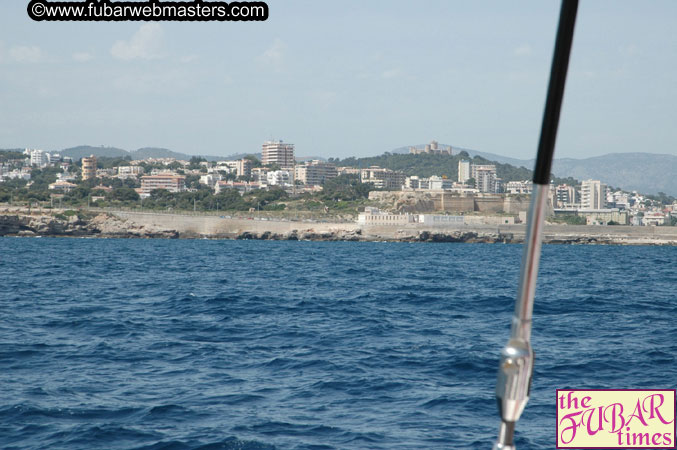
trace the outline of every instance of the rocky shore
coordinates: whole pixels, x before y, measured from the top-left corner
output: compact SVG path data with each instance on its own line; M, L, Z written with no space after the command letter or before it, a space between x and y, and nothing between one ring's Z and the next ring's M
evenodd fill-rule
M116 213L84 211L30 211L14 209L0 209L0 236L26 236L129 238L192 238L256 240L399 242L480 243L521 243L524 239L525 226L477 226L454 229L441 228L427 229L418 226L362 227L354 223L297 222L293 221L257 220L250 218L228 218L216 216L195 216L176 214L121 212ZM545 228L544 243L563 244L650 245L677 245L677 227L562 226L550 225Z
M39 211L35 213L6 211L0 211L0 236L20 236L24 237L39 236L68 237L96 237L119 238L179 238L179 233L175 230L169 230L147 225L139 225L106 213L90 214L75 214L67 216L62 213L48 214Z

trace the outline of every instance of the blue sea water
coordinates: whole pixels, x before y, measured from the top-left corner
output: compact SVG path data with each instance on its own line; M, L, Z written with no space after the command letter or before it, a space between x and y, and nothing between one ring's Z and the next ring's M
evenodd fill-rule
M129 240L0 238L0 449L404 449L491 448L499 424L494 394L498 354L508 337L522 246L497 244L437 244L172 240ZM549 449L555 447L555 388L674 388L677 377L677 301L675 297L677 247L544 246L535 311L533 338L536 366L531 399L517 427L517 446L522 449Z

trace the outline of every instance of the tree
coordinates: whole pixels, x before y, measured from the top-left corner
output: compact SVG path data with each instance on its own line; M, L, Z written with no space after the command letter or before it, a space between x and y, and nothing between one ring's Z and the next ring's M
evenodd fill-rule
M261 162L256 156L252 155L248 155L243 158L249 160L252 162L252 167L256 168L261 167L263 166Z
M189 162L188 169L192 170L196 170L201 168L201 164L199 163L206 162L208 161L205 158L196 156L192 156Z
M200 187L200 182L199 184L200 176L198 175L187 175L185 181L185 183L186 187L191 189Z
M369 192L375 189L371 183L361 183L357 175L344 174L334 178L326 180L323 186L323 191L321 196L324 200L341 201L351 201L368 198Z
M134 202L138 201L140 197L137 192L133 189L128 187L119 187L112 190L109 195L110 199L125 202Z

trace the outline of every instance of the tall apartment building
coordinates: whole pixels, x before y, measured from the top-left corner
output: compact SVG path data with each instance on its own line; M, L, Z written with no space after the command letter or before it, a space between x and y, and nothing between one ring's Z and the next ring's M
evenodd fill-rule
M49 154L41 150L35 149L25 149L24 154L30 156L30 165L37 167L44 167L50 162L49 158Z
M464 183L471 178L471 165L470 161L466 160L460 160L458 164L458 183Z
M268 141L263 144L262 149L262 163L265 165L272 164L276 164L283 169L291 169L295 166L294 153L294 144L285 143L281 141Z
M323 185L326 180L337 177L338 173L336 167L332 164L317 160L309 161L301 165L297 165L295 169L295 180L300 181L306 185Z
M82 179L85 180L92 179L96 177L97 160L93 154L88 157L83 157L81 161L82 161Z
M400 190L405 181L406 177L405 173L394 171L376 166L371 166L370 168L361 170L360 175L360 181L363 183L372 183L376 188L390 190Z
M578 203L578 193L575 187L564 184L558 185L555 189L556 207L561 208L572 207L573 205Z
M180 175L170 174L159 174L157 175L147 175L141 177L141 187L142 195L149 195L153 190L160 189L164 189L170 192L181 192L185 190L185 177Z
M581 183L581 209L604 209L606 206L606 194L607 186L598 180L586 180Z
M471 178L475 179L475 185L478 190L483 193L497 193L501 191L502 181L496 175L496 165L472 165L471 167Z

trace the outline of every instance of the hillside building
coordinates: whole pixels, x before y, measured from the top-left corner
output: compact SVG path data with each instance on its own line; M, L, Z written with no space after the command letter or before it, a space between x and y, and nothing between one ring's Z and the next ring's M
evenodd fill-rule
M48 165L50 161L50 155L41 150L35 149L25 149L24 154L30 157L30 165L34 167L42 168Z
M96 178L97 160L93 154L88 157L83 157L81 161L82 163L82 179L85 180Z
M266 181L269 186L288 186L292 185L293 181L292 173L287 170L278 170L274 171L269 171L266 176Z
M247 178L251 176L251 172L253 164L251 160L244 158L239 160L225 161L218 161L216 167L217 170L226 170L229 172L235 172L237 177L242 177Z
M360 181L363 183L372 183L375 188L389 190L400 190L404 183L407 176L402 172L394 171L376 166L371 166L370 168L361 170L360 175Z
M136 165L138 166L119 166L117 169L117 176L122 179L129 178L136 178L144 173L144 167Z
M295 180L299 181L305 185L312 186L318 186L323 185L325 181L337 177L338 173L336 167L332 164L317 160L313 160L304 163L304 164L296 166L295 171Z
M148 196L153 190L160 189L164 189L170 192L176 193L177 192L181 192L185 190L185 177L180 175L170 174L159 174L157 175L147 175L141 177L141 191L144 196Z
M422 149L414 147L409 147L409 154L437 154L452 155L452 146L440 146L437 141L433 140Z

